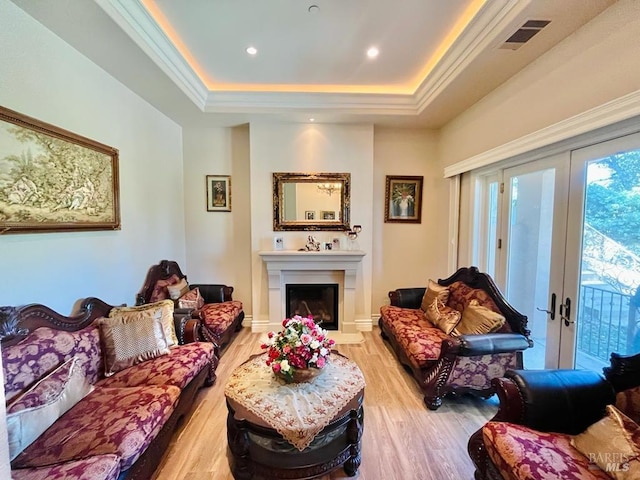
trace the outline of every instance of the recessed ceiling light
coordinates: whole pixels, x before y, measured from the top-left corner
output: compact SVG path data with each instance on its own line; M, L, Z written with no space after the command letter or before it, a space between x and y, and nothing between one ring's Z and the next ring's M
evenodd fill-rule
M246 52L250 55L256 55L257 53L257 49L255 47L251 46L246 48Z
M318 5L311 5L310 7L309 5L308 11L309 13L314 14L318 13L320 10L320 9Z
M378 56L379 52L378 48L374 47L372 47L367 50L367 56L370 58L375 58Z
M309 122L313 122L311 123L315 122L315 118L309 118Z

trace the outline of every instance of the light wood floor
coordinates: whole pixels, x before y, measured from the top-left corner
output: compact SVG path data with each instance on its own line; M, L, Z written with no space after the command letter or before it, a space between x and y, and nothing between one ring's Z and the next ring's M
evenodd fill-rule
M363 480L472 480L473 467L466 450L468 438L497 411L497 402L495 398L483 400L465 396L454 399L446 399L437 411L429 411L423 403L423 398L412 376L403 369L386 343L381 339L379 329L375 328L373 332L364 332L365 343L349 345L338 345L338 350L356 362L364 373L366 381L364 433L362 443L362 463L356 478ZM232 480L227 456L226 419L227 412L223 394L224 385L231 371L251 355L260 352L258 340L261 334L253 334L245 327L225 351L217 371L218 378L215 386L200 390L191 414L173 437L172 443L154 477L155 480L192 480L209 479ZM342 468L321 480L348 479Z

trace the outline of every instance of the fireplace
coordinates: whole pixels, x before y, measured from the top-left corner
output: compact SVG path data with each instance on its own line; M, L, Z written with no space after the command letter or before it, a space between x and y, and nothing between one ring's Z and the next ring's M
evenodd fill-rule
M338 284L286 284L286 314L287 318L297 315L304 317L312 317L316 323L320 324L324 329L331 330L338 330Z
M258 253L266 264L269 292L268 303L269 313L267 318L261 319L252 318L252 328L256 331L266 331L275 330L281 327L282 320L288 316L287 285L315 286L320 285L338 285L334 298L337 308L337 315L333 311L333 318L337 319L332 335L337 339L339 334L341 341L355 343L361 341L363 337L359 330L370 330L371 318L356 318L356 304L363 287L358 280L360 264L365 252L336 250L315 252L282 250L284 251L262 251ZM359 328L361 324L370 328Z

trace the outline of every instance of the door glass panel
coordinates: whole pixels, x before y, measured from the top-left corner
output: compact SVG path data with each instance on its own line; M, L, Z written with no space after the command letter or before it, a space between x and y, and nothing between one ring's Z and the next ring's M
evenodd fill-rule
M546 307L549 301L550 289L551 250L554 202L555 169L549 168L511 177L510 188L510 205L508 222L509 236L507 264L506 292L509 302L519 311L528 317L528 323L535 346L524 351L524 364L526 368L544 368L547 339L547 316L545 312L537 310L536 306Z
M640 255L640 150L631 150L588 162L586 172L586 183L578 309L576 367L597 370L608 364L611 351L624 355L640 352L639 313Z
M497 181L489 183L488 193L487 232L487 236L485 256L486 260L486 267L485 271L493 278L495 278L496 270L496 263L498 216L499 185Z

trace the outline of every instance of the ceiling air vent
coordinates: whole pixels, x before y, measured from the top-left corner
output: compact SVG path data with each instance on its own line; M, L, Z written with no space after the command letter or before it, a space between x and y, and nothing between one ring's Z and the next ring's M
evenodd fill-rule
M502 44L499 48L503 49L516 50L518 49L536 35L540 31L550 23L550 21L544 20L528 20Z

